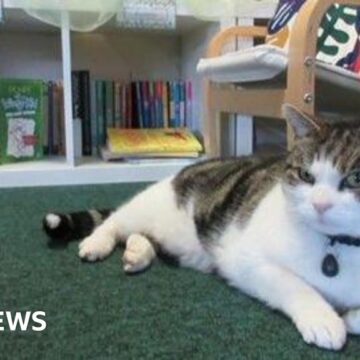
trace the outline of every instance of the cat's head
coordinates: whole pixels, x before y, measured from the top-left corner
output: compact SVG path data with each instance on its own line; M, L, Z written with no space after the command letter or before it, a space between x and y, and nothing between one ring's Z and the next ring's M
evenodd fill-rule
M324 122L320 122L303 114L290 105L284 105L284 113L289 125L293 129L295 136L294 146L287 158L287 165L283 181L283 189L289 204L289 211L295 212L299 219L320 232L329 235L346 235L360 237L360 123L340 123L330 125Z

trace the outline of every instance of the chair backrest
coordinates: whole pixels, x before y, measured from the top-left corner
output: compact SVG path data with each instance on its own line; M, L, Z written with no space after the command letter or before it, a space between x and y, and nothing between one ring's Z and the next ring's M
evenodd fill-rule
M317 49L318 47L317 59L327 63L339 66L355 72L360 72L360 44L359 40L360 30L360 9L347 6L334 5L328 11L321 23L319 31ZM280 1L274 16L269 23L268 30L267 43L287 49L291 32L297 15L301 10L306 1L313 1L311 0L280 0Z

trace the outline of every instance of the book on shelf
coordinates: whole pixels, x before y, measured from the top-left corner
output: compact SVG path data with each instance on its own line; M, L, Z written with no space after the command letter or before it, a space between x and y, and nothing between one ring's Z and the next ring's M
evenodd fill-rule
M104 160L112 160L132 158L143 158L198 157L204 148L194 134L185 128L139 129L128 129L108 128L107 131L108 138L106 147L103 148L101 153Z
M44 140L43 145L45 154L50 155L65 155L65 131L64 108L64 90L62 81L49 81L45 83L45 90L43 101L45 110L43 114L44 126L44 132L43 136Z
M113 128L130 129L175 128L188 126L191 122L191 104L189 104L192 100L190 81L151 81L145 80L124 82L126 81L94 80L92 86L95 96L92 113L97 118L91 120L92 127L96 127L91 138L96 140L96 144L93 144L92 149L96 148L99 153L106 143L106 129L110 127Z
M39 80L5 79L0 79L0 162L5 163L36 159L43 157L44 129L44 99L46 91L46 87L43 81Z
M187 81L141 80L136 81L100 80L91 78L89 70L72 71L72 99L73 121L76 150L76 156L101 155L103 149L107 145L108 129L157 129L161 131L166 128L184 128L191 123L191 113L187 110L191 108L192 95L189 91L191 82ZM62 80L3 80L0 84L1 115L0 162L6 162L40 158L45 154L51 156L66 155L64 100L64 89ZM199 151L188 152L181 150L170 153L172 157L197 156ZM153 150L142 156L170 156L163 151ZM21 105L25 108L31 104L37 108L21 111L16 108ZM24 135L19 135L22 130Z
M90 78L90 74L88 70L80 70L78 71L72 71L72 84L73 106L73 117L76 119L80 119L82 123L82 155L92 155L92 149L91 112L91 97Z
M29 155L23 156L18 155L7 158L3 152L1 162L7 162L25 160L25 158L34 159L38 159L45 155L65 155L65 133L64 110L64 93L62 81L57 81L29 80L25 79L7 80L2 79L1 81L1 93L0 98L4 100L9 95L5 95L5 88L10 88L16 93L12 97L18 102L17 106L22 106L21 103L27 101L29 105L31 102L41 104L41 109L34 111L17 111L15 116L29 119L33 114L35 118L34 136L33 141L37 142L34 148L35 154L34 156ZM15 115L8 112L3 112L4 116L1 116L2 136L1 143L5 145L7 139L6 135L8 124L4 118ZM25 137L27 145L27 151L30 151L31 143L31 137ZM21 142L21 136L17 139ZM22 145L18 143L18 149ZM19 126L19 132L21 127Z

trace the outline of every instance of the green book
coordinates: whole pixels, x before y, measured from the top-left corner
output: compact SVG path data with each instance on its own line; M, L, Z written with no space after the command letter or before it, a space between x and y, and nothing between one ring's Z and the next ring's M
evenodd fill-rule
M38 80L4 79L0 79L0 162L5 163L28 160L38 159L43 156L44 105L43 105L45 89L44 81Z
M113 127L115 126L114 119L114 85L113 81L106 81L105 83L106 88L105 97L106 117L106 127Z

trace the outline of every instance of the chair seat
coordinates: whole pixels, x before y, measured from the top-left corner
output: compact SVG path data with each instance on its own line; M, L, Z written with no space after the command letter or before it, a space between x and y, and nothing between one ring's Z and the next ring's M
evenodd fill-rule
M229 53L219 57L201 59L198 64L197 69L198 73L203 76L214 82L221 83L237 83L243 87L252 87L271 86L275 83L281 86L285 87L286 81L286 71L288 63L288 58L286 53L280 48L269 45L261 45L243 50ZM360 109L360 103L357 98L360 94L360 77L354 73L339 67L316 61L316 106L320 109L325 109L328 111L345 111L349 113L358 112Z

